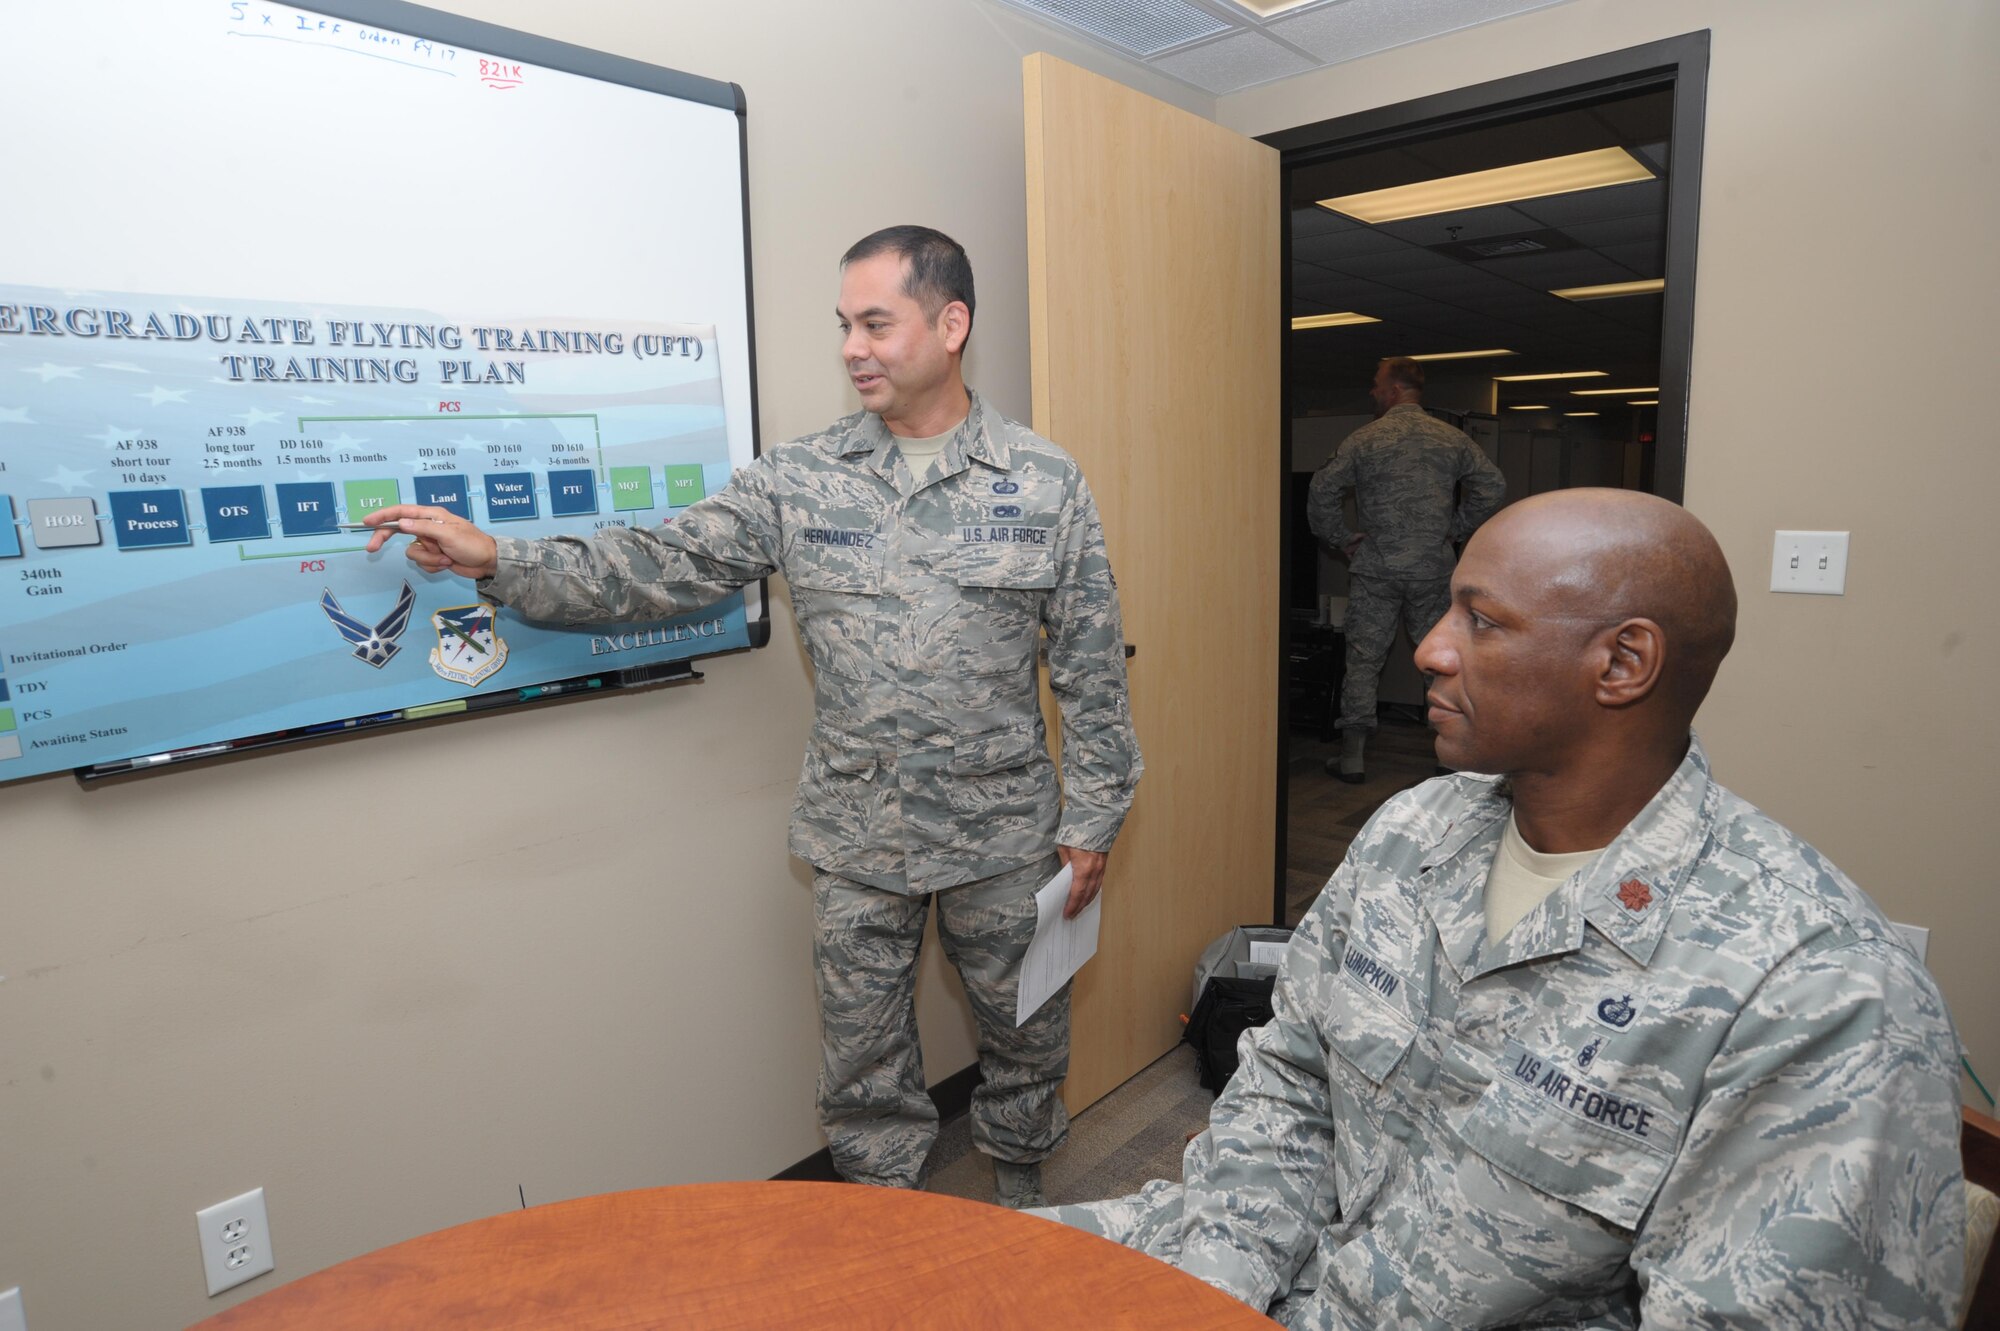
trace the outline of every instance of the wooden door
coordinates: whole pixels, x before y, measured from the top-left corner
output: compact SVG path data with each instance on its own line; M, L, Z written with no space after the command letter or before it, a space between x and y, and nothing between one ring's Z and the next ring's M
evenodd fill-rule
M1269 922L1273 894L1279 625L1281 222L1278 153L1202 118L1040 53L1025 60L1033 426L1077 457L1098 501L1122 598L1136 730L1148 769L1109 865L1099 955L1077 982L1068 1105L1074 1111L1090 1104L1171 1048L1180 1037L1194 963L1203 945L1234 924Z

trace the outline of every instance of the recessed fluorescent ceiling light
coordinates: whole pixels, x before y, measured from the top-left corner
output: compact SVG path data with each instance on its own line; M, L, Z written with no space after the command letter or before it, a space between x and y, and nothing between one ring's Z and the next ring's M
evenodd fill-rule
M1291 329L1297 330L1376 323L1381 321L1377 318L1353 312L1337 313L1296 317L1291 320Z
M1510 405L1509 409L1519 411L1542 411L1550 409L1547 404L1522 404L1520 405Z
M1608 388L1595 388L1587 390L1571 390L1573 396L1627 395L1640 394L1657 394L1659 390L1658 386L1606 389Z
M1247 10L1261 18L1269 18L1281 13L1317 2L1314 0L1232 0L1237 7Z
M1562 413L1566 417L1597 417L1600 413L1593 411L1584 411L1582 412L1568 412Z
M1578 301L1662 292L1665 284L1664 278L1558 289L1552 289L1550 294L1574 301Z
M1640 406L1658 405L1658 399L1646 399L1642 400L1633 400L1627 405Z
M1601 371L1575 371L1497 376L1493 376L1497 382L1518 382L1571 379L1598 377L1608 377L1608 373Z
M1406 359L1417 361L1440 361L1461 359L1510 356L1518 353L1508 349L1484 349L1444 353L1430 353L1406 356Z
M1319 205L1369 224L1374 224L1653 179L1653 173L1623 148L1607 148L1316 201Z

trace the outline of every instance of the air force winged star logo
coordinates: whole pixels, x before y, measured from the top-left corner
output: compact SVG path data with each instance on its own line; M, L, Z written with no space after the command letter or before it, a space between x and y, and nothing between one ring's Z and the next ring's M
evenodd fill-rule
M320 605L342 637L354 646L353 656L379 670L400 650L394 643L408 627L414 605L414 591L406 580L390 614L372 626L350 615L342 608L330 589L324 589Z
M498 635L494 607L482 604L441 609L431 614L430 621L438 636L438 644L429 655L429 665L439 677L469 686L475 686L498 671L508 658L508 645Z

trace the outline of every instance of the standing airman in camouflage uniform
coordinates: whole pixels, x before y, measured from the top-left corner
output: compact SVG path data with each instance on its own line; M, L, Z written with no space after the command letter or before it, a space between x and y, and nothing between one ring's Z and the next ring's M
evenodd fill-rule
M1350 561L1349 603L1344 626L1346 650L1339 725L1344 739L1336 775L1354 784L1364 780L1364 745L1376 724L1378 679L1395 638L1399 612L1412 641L1418 643L1449 607L1453 550L1500 507L1506 484L1497 467L1466 434L1428 415L1422 407L1423 365L1403 357L1381 361L1371 391L1379 418L1350 435L1310 484L1308 521L1318 540ZM1347 528L1342 501L1355 494L1359 531Z
M1241 1065L1185 1156L1185 1184L1154 1183L1132 1198L1059 1209L1055 1217L1148 1250L1297 1328L1690 1327L1940 1328L1951 1325L1961 1295L1965 1233L1955 1036L1936 984L1871 901L1811 847L1716 782L1687 725L1733 635L1735 600L1720 550L1700 523L1665 501L1619 491L1561 491L1511 507L1471 541L1454 582L1454 607L1421 644L1441 759L1510 777L1451 775L1392 799L1365 828L1288 948L1274 992L1275 1019L1240 1039ZM1551 855L1602 848L1509 929L1495 935L1485 883L1510 817L1528 842Z
M1059 1090L1068 1066L1068 988L1015 1028L1019 963L1035 928L1034 891L1067 862L1075 878L1066 912L1073 916L1094 898L1142 768L1128 709L1119 601L1094 500L1075 462L1058 447L995 412L962 384L959 361L974 309L971 270L955 241L927 228L899 227L867 237L845 256L839 307L844 357L866 410L764 454L720 491L654 531L607 527L592 539L496 540L440 509L389 507L369 520L424 530L407 553L421 567L478 577L481 595L537 621L567 624L644 621L687 613L772 573L785 576L814 673L816 710L790 830L790 849L814 866L815 958L824 1037L818 1108L836 1166L849 1180L919 1187L938 1123L922 1069L914 1010L914 969L931 897L937 898L940 940L961 976L979 1028L982 1081L972 1100L974 1142L996 1161L997 1197L1008 1205L1040 1202L1039 1164L1067 1132ZM1037 659L1045 631L1049 681L1064 723L1060 789L1038 704Z

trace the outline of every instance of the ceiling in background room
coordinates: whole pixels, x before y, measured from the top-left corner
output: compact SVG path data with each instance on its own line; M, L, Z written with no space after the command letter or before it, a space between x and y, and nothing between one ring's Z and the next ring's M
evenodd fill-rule
M1493 375L1601 371L1591 380L1501 383L1500 403L1545 403L1555 410L1599 410L1618 398L1592 390L1656 386L1663 298L1658 292L1593 299L1567 299L1554 291L1657 279L1664 273L1665 195L1673 94L1655 90L1294 168L1289 183L1292 319L1352 313L1375 321L1290 331L1294 385L1305 403L1364 398L1379 358L1503 348L1516 354L1440 364ZM1322 200L1607 149L1620 149L1644 171L1639 180L1368 224L1321 205Z
M1217 96L1557 3L1564 0L998 0L1140 63L1168 77Z

